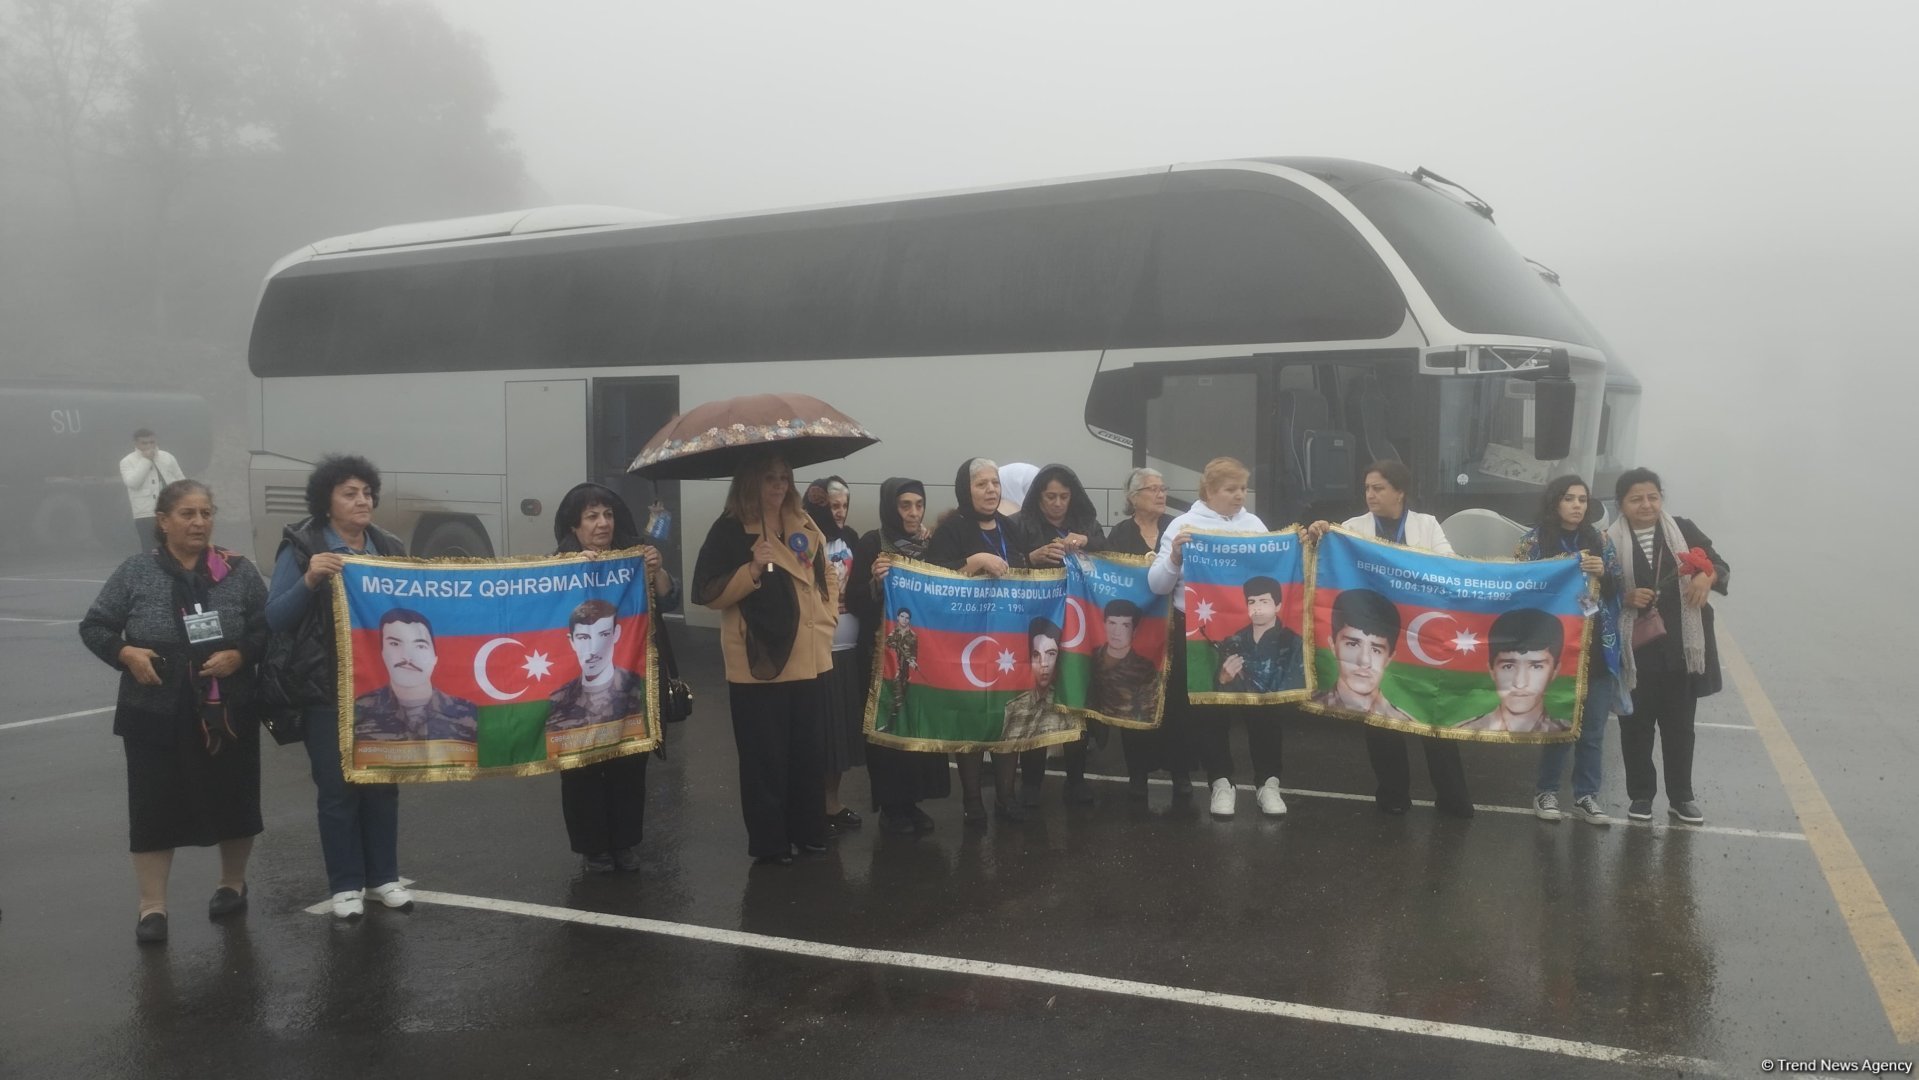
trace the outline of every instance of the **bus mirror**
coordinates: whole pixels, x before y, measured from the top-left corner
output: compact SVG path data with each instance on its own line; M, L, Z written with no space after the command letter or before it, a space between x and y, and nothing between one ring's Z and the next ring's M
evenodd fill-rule
M1570 378L1546 377L1538 380L1534 386L1534 427L1533 454L1540 461L1558 461L1570 457L1576 404L1576 385Z

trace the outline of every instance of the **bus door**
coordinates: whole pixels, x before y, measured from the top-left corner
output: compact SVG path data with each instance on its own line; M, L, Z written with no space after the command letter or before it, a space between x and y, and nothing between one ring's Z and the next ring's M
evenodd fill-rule
M1318 519L1342 520L1364 510L1363 476L1368 463L1384 459L1416 463L1418 441L1416 401L1417 375L1401 356L1342 354L1301 354L1269 357L1267 411L1272 438L1267 465L1277 491L1265 520L1276 527Z
M1177 513L1196 498L1205 463L1220 455L1237 458L1254 470L1253 487L1248 494L1247 507L1256 513L1267 494L1259 465L1265 458L1261 414L1261 373L1251 358L1230 359L1141 364L1135 370L1133 387L1144 397L1143 446L1135 445L1135 461L1159 470L1166 478L1171 504L1168 511Z
M550 553L554 548L553 515L565 492L580 481L587 461L586 380L506 382L506 533L503 554L534 555Z
M659 543L666 566L678 576L682 565L680 485L677 481L654 482L626 472L648 440L681 411L678 376L594 378L589 479L618 492L634 513L642 530L646 528L650 506L658 500L672 515L671 530L665 541Z

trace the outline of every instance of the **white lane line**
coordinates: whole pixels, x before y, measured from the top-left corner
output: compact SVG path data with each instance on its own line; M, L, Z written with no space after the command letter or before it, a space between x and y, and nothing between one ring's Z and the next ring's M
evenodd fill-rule
M0 582L29 583L69 583L92 584L105 584L106 579L77 578L68 578L54 577L50 578L30 577L0 577Z
M1757 732L1757 727L1753 725L1716 722L1696 722L1694 727Z
M646 933L694 941L811 958L1012 981L1385 1032L1449 1040L1650 1069L1732 1076L1729 1067L1715 1061L1445 1022L1423 1020L1027 966L911 952L845 946L740 931L507 900L430 891L414 891L415 902ZM327 910L328 901L306 909L315 914Z
M1690 832L1776 840L1805 841L1804 833L1746 829L1718 825L1681 826L1662 823L1634 821L1621 817L1612 817L1612 824L1651 829L1656 832ZM1290 788L1281 788L1284 795L1372 803L1374 796L1350 793ZM1517 807L1475 803L1475 810L1482 812L1532 816L1534 811L1529 807ZM1129 782L1127 777L1087 773L1085 779L1121 783ZM1151 778L1148 783L1158 786L1170 786L1170 779ZM1241 792L1255 792L1258 788L1249 784L1235 785ZM1433 807L1433 802L1426 800L1413 800L1414 806ZM1196 798L1205 798L1204 785L1195 785ZM1048 770L1048 776L1064 777L1064 771Z
M76 619L58 619L4 616L0 616L0 622L51 625L70 625L77 624L82 620Z
M66 713L58 715L6 723L0 723L0 731L38 725L70 719L79 718L113 712L115 707L109 706L87 710Z

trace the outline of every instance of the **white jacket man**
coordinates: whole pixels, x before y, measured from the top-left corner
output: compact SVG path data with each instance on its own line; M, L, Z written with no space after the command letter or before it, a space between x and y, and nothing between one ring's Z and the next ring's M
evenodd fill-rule
M135 532L142 550L152 550L157 544L153 534L156 498L167 484L186 478L174 456L158 447L157 436L144 428L135 434L135 450L123 458L119 464L120 476L127 489L133 516Z

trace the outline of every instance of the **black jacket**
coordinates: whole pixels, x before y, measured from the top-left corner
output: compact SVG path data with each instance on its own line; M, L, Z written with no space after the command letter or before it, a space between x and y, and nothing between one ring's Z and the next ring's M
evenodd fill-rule
M1001 555L1011 568L1024 569L1029 566L1014 519L1002 514L996 516L997 528L995 538L1004 541L1004 548L988 540L989 533L979 527L979 522L969 515L954 513L945 517L934 530L927 547L926 561L953 570L959 570L972 555L982 553Z
M262 687L272 705L312 706L336 704L338 671L333 625L333 592L328 588L317 590L293 633L271 635L265 668L269 685ZM315 554L328 550L324 537L325 523L311 517L284 528L280 550L291 550L303 575ZM403 540L371 524L367 531L367 554L403 558L407 553ZM284 695L285 701L272 700Z

